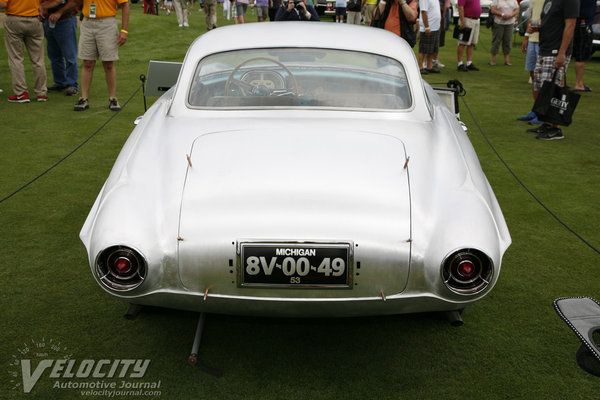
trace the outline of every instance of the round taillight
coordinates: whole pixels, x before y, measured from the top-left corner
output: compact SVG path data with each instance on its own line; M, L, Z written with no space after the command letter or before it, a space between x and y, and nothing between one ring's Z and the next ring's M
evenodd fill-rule
M449 255L442 264L442 276L445 284L449 289L458 294L469 295L480 293L490 284L493 274L493 265L491 260L484 252L474 249L461 249Z
M147 271L146 262L142 255L134 249L123 246L113 246L106 249L99 254L96 265L96 273L101 283L107 287L116 290L122 291L131 290L139 286L145 278Z

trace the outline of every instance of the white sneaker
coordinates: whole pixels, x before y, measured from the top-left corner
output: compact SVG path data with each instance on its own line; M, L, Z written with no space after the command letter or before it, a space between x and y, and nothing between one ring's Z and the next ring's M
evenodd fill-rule
M440 60L433 60L433 66L439 68L445 68L445 65L440 62L438 61Z
M186 21L183 25L183 27L190 27L190 26Z
M183 24L180 24L177 26L182 27L183 27Z

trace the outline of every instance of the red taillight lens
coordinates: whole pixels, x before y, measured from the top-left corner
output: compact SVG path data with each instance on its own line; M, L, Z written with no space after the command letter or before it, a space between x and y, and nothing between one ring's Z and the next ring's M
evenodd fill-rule
M471 278L475 270L475 267L471 261L464 261L459 264L457 271L463 277L467 278Z
M126 275L131 269L131 261L125 258L120 258L116 260L115 264L115 268L116 272L120 275Z

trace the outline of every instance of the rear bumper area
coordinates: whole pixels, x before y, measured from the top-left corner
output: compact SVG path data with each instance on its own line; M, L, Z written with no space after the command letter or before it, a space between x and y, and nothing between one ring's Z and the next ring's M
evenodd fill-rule
M432 295L399 295L386 297L383 293L381 297L363 298L309 299L256 298L224 296L216 294L212 296L208 290L207 294L167 292L162 291L138 297L123 299L133 304L137 304L220 314L252 316L283 317L350 317L415 313L460 310L476 300L464 302L451 302Z

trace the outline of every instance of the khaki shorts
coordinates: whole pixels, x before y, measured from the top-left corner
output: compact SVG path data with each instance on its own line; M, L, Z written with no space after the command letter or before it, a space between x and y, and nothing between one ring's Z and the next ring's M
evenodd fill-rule
M260 17L266 19L268 18L268 6L257 6L256 9L257 17Z
M465 27L471 28L472 30L470 37L468 42L459 40L458 43L460 45L470 46L471 45L477 44L479 35L480 19L465 18Z
M83 60L92 60L113 61L118 60L118 44L117 44L119 33L118 23L115 17L97 18L96 19L84 18L80 27L80 34L78 50L78 57Z

